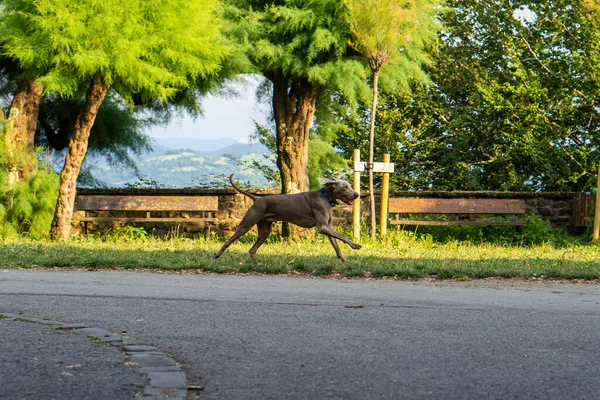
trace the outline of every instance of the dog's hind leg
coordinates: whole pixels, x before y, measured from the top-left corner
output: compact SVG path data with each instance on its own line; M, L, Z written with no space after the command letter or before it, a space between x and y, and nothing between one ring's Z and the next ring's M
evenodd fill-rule
M249 231L252 227L258 223L260 219L260 214L255 211L251 207L245 216L235 232L223 245L219 251L214 255L214 259L219 258L228 247L239 238Z
M257 224L258 232L258 237L256 241L252 247L249 251L250 256L255 260L255 254L259 247L264 243L271 233L272 227L273 222L269 221L262 221Z

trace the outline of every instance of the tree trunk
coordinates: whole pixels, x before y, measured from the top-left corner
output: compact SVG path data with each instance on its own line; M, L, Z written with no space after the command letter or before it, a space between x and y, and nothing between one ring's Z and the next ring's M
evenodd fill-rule
M375 127L376 111L378 99L378 83L379 69L373 71L373 97L370 128L369 143L369 166L368 170L370 203L371 219L371 238L374 243L376 240L376 223L375 200L373 178L374 145L374 137Z
M281 177L282 193L288 194L297 193L309 190L309 182L307 169L308 161L308 152L309 132L316 109L316 102L319 91L319 87L303 79L289 80L281 74L275 74L272 79L273 85L273 107L276 125L277 155L277 164ZM284 224L282 233L284 237L296 236L288 224Z
M11 105L7 122L8 127L6 139L7 143L9 160L12 160L13 165L9 165L9 170L7 179L7 183L10 184L22 181L29 173L35 169L34 140L38 117L40 101L43 87L37 78L33 78L28 80L21 80L14 95ZM24 159L29 154L31 160ZM26 165L29 161L32 165Z
M99 108L107 92L107 84L104 75L98 73L93 79L88 88L86 96L86 102L80 113L75 120L74 129L74 134L70 140L64 166L60 176L60 186L56 209L52 226L51 235L54 240L65 240L69 238L70 228L74 205L76 190L76 181L80 171L81 166L87 150L89 135L97 114Z

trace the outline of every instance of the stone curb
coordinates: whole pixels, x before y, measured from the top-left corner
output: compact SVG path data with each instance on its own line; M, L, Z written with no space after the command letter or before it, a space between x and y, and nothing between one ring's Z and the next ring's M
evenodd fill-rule
M42 324L57 329L71 330L75 333L86 336L97 342L119 348L126 356L125 365L133 368L148 379L148 383L136 397L150 400L155 399L185 400L187 395L187 377L177 362L156 347L127 336L111 332L99 327L91 327L85 324L75 323L66 323L61 321L33 318L10 313L0 312L0 318Z

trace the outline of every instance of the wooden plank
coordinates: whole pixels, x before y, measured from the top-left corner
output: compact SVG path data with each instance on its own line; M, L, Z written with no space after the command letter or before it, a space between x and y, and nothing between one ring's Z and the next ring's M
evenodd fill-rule
M80 219L80 221L85 222L159 222L163 223L170 222L182 223L197 222L216 222L217 218L183 218L179 217L171 218L156 217L158 218L132 217L85 217Z
M390 224L399 225L412 225L435 226L526 226L528 222L519 220L515 221L486 221L482 220L478 221L467 220L463 221L441 221L397 220L390 220Z
M389 209L390 213L420 214L525 214L525 201L521 199L447 199L425 198L389 198Z
M377 172L394 173L394 163L386 162L373 162L373 172ZM366 171L366 162L354 161L354 172L362 172Z
M80 195L77 200L77 210L110 211L209 211L214 211L218 210L218 196L102 196Z

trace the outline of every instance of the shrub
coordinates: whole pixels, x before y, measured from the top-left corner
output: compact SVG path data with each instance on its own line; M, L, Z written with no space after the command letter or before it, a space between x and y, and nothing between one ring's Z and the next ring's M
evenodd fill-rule
M484 242L506 244L516 244L528 246L545 243L551 243L555 245L564 245L568 240L568 236L561 230L553 228L548 222L541 217L536 215L530 215L526 217L527 225L519 229L513 226L429 226L405 227L404 230L417 237L424 238L438 242L459 241L468 241L472 243L482 243ZM507 220L506 218L493 218L498 221Z
M4 181L0 181L0 222L2 226L0 236L9 237L22 234L36 240L47 236L50 230L55 208L59 185L59 176L50 167L46 166L33 172L23 181L13 185L7 186Z

